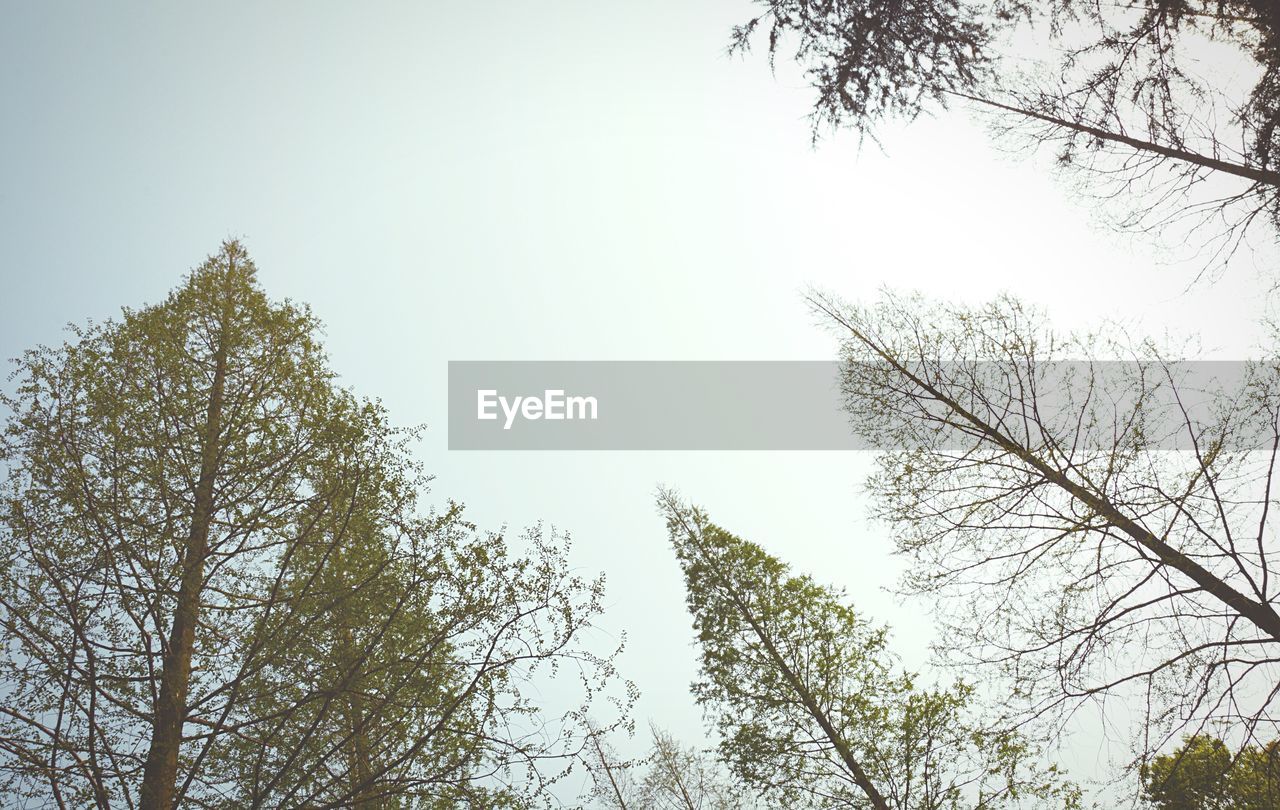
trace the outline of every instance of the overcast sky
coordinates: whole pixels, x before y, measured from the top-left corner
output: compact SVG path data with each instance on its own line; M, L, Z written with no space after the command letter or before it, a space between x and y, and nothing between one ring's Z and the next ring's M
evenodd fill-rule
M686 689L696 670L681 582L651 497L657 484L675 487L727 527L827 580L847 585L861 610L893 625L900 650L918 662L932 631L925 604L902 604L883 591L897 576L884 527L869 524L859 486L871 460L866 453L660 453L448 452L445 429L447 361L515 359L827 359L834 346L800 302L808 284L851 298L868 298L883 284L973 302L1007 291L1043 307L1064 328L1120 320L1138 334L1199 333L1210 356L1233 359L1251 353L1265 301L1253 266L1244 261L1216 284L1187 289L1197 266L1158 264L1149 243L1115 236L1038 160L1000 152L980 126L958 111L883 131L881 148L844 133L810 146L805 83L781 60L775 77L760 54L745 61L725 56L729 28L753 12L746 0L617 2L153 4L9 2L0 29L0 355L62 338L62 326L158 300L226 237L244 238L270 295L308 302L327 326L327 346L344 384L383 400L399 423L428 425L421 457L436 479L429 503L461 500L482 527L547 521L574 534L581 569L608 573L608 630L629 637L621 668L645 693L636 714L695 740L702 725Z

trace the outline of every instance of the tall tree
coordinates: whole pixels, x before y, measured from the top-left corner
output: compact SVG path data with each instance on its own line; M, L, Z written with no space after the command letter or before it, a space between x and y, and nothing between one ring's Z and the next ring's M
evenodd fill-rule
M319 325L304 306L268 301L243 246L228 241L159 305L124 312L120 321L80 327L63 347L32 350L18 361L16 392L8 397L2 448L6 477L0 501L0 695L0 791L61 807L224 805L233 785L272 785L231 802L287 802L290 788L317 806L347 804L414 784L409 772L438 770L463 783L511 760L495 753L518 742L478 713L488 700L537 720L538 712L516 697L531 659L573 658L592 679L612 673L610 661L581 654L575 635L598 609L599 585L574 579L554 544L535 544L526 556L508 558L502 538L464 533L456 513L435 521L418 516L415 499L427 482L408 452L410 434L391 428L382 409L337 387L315 335ZM290 781L322 744L334 752L333 778L311 775L309 794ZM395 689L396 713L377 702L421 660L433 682ZM249 743L266 752L247 778L232 755ZM512 633L543 627L547 634L513 655ZM418 651L418 631L449 628L432 652ZM529 761L554 754L560 740L526 748ZM341 713L348 731L338 736L332 719ZM412 591L430 581L429 597Z
M1177 219L1208 230L1202 234L1222 249L1233 250L1258 218L1280 223L1280 129L1280 14L1273 3L1254 0L1141 0L1117 3L1082 3L1066 0L1037 4L1015 0L840 0L756 0L765 10L734 30L731 50L748 50L760 29L766 29L770 62L781 48L790 48L815 89L814 128L847 125L871 137L886 118L914 116L955 103L971 103L1040 143L1055 144L1059 165L1080 167L1105 183L1105 193L1128 197L1139 188L1151 194L1127 201L1129 225L1151 228ZM1205 66L1212 62L1224 64L1219 76ZM1224 77L1245 77L1231 86Z
M1077 791L1062 781L1054 768L1038 768L1030 744L1016 732L986 729L977 720L971 689L961 684L943 690L917 687L915 676L900 670L887 647L887 631L857 616L842 592L791 572L785 563L709 522L705 515L665 493L660 501L684 578L701 660L701 676L693 691L722 736L721 753L735 774L775 805L808 798L823 806L869 807L884 810L1077 806Z
M1134 729L1140 760L1174 741L1181 732L1219 721L1234 727L1240 742L1274 737L1275 665L1280 658L1280 613L1272 570L1275 544L1269 521L1280 432L1280 390L1274 362L1244 363L1199 369L1166 361L1157 346L1099 334L1078 336L1056 333L1037 312L1006 298L976 309L887 294L876 307L849 306L822 295L810 299L816 311L831 322L842 344L844 394L853 429L881 454L870 486L878 515L892 527L898 550L910 558L906 591L940 598L944 645L958 662L1002 669L1031 716L1062 721L1082 705L1117 697L1146 712Z

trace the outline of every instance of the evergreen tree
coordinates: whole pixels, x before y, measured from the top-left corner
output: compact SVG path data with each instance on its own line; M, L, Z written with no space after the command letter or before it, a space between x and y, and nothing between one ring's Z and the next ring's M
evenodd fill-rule
M693 690L722 738L720 753L737 776L776 806L811 799L821 806L849 806L890 810L955 810L959 808L1078 807L1078 794L1052 767L1040 768L1030 742L1014 732L988 728L978 720L972 688L962 684L942 689L922 688L913 674L901 670L888 648L888 632L859 616L839 590L792 573L786 563L711 523L704 514L665 494L659 499L684 577L701 659L701 675Z

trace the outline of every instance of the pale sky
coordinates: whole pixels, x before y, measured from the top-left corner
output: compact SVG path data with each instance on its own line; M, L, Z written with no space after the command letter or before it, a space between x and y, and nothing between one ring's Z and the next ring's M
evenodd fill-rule
M871 462L867 453L448 452L444 385L448 360L828 359L835 347L800 302L809 284L852 298L873 296L882 284L976 302L1007 291L1046 308L1058 325L1075 328L1117 319L1137 333L1199 334L1211 357L1238 358L1251 352L1265 302L1253 262L1243 261L1218 283L1185 290L1197 267L1158 265L1148 242L1112 235L1048 169L1050 156L1019 159L998 150L981 127L959 110L881 132L882 149L845 133L810 146L808 89L783 58L774 77L760 53L746 61L725 56L729 27L753 14L746 0L457 3L30 3L7 0L0 32L0 356L61 339L63 326L158 300L226 237L244 238L270 296L309 302L327 326L327 346L344 384L383 401L400 424L428 424L420 456L436 479L429 503L459 499L482 527L547 521L574 534L579 567L608 573L607 630L629 637L621 668L644 692L636 713L694 741L703 727L687 690L696 665L681 581L651 497L659 483L676 488L728 528L826 580L848 586L859 609L894 626L899 650L919 663L932 629L924 604L903 605L884 591L898 571L884 527L868 524L859 485ZM1077 749L1086 772L1094 740Z

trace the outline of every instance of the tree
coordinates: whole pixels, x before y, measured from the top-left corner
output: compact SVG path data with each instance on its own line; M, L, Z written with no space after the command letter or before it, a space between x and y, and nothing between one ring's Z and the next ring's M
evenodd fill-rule
M1186 737L1177 751L1158 757L1142 769L1143 797L1158 810L1268 810L1280 805L1280 751L1274 741L1264 746L1247 746L1235 756L1220 739L1199 735Z
M732 778L708 752L684 745L669 733L651 723L651 746L647 755L640 761L620 761L599 734L593 742L594 757L590 761L590 771L593 781L591 797L597 800L597 805L622 810L741 810L759 806L751 792Z
M612 674L612 664L579 648L579 632L599 610L600 584L570 576L561 544L536 540L526 555L510 555L501 536L476 534L454 510L438 517L420 517L416 500L428 481L407 450L412 433L392 429L382 408L338 388L315 335L319 324L304 306L268 301L243 246L228 241L159 305L124 312L120 321L73 329L73 341L21 357L0 448L7 475L0 502L0 625L5 651L0 667L0 789L13 798L63 806L241 806L309 801L311 806L426 806L458 790L510 795L502 770L573 753L572 736L514 739L506 719L543 717L518 693L531 665L562 660L580 667L586 691Z
M888 295L874 307L849 306L816 294L810 301L841 337L843 395L854 432L879 451L878 470L869 483L877 515L891 525L898 551L911 559L904 585L908 593L938 597L944 649L955 664L1003 672L1030 717L1062 722L1083 705L1117 697L1144 712L1134 729L1140 762L1185 731L1220 722L1234 728L1240 743L1274 734L1275 665L1280 659L1280 623L1271 566L1274 542L1268 520L1280 432L1280 394L1274 361L1231 365L1224 380L1166 360L1156 346L1101 334L1078 336L1056 334L1036 312L1006 298L977 309Z
M668 733L655 727L651 729L653 741L649 770L643 781L641 799L637 806L659 810L738 810L750 805L747 793L720 772L716 762L697 749L684 746Z
M759 29L766 27L770 62L789 43L817 93L813 114L815 129L848 125L871 138L886 118L907 118L957 102L973 104L1028 135L1033 143L1056 144L1059 165L1080 167L1106 184L1104 193L1125 196L1142 189L1152 194L1130 202L1126 225L1149 228L1181 220L1207 229L1229 256L1258 218L1280 223L1280 129L1280 14L1273 3L1248 0L1140 0L1130 3L1082 3L1066 0L1037 4L1013 0L964 3L953 0L757 0L765 11L734 29L731 51L748 51ZM1247 77L1238 89L1206 67L1206 62L1231 63L1227 71Z
M987 729L977 720L971 688L961 683L945 689L921 689L914 675L899 670L887 647L887 631L856 615L841 591L792 573L785 563L709 522L705 515L665 493L659 499L686 584L688 604L700 648L701 676L693 690L722 737L720 752L734 774L776 806L805 798L821 805L924 810L971 808L1078 806L1076 790L1062 781L1054 768L1038 768L1029 741L1015 732Z
M270 629L270 658L246 685L246 719L233 739L223 743L209 770L236 787L223 804L227 808L284 806L384 808L401 807L524 807L551 799L547 791L585 746L585 728L578 722L612 672L611 662L579 647L574 640L600 610L603 585L568 575L568 540L538 527L525 534L526 555L513 555L502 535L477 533L456 508L427 522L426 531L403 545L337 548L332 555L361 558L299 566L299 578L309 580L303 608ZM524 695L527 686L555 666L573 666L586 693L561 716ZM551 774L540 769L548 763L560 763Z

